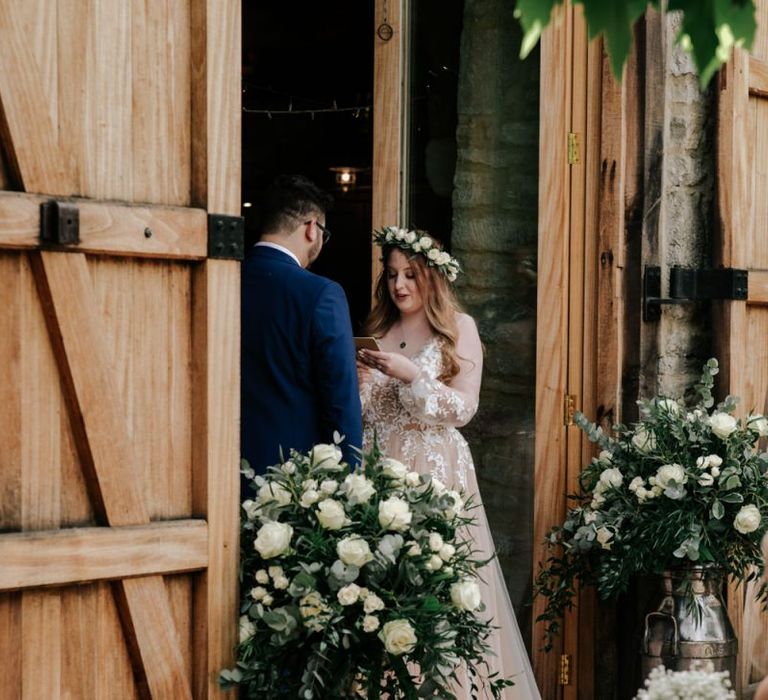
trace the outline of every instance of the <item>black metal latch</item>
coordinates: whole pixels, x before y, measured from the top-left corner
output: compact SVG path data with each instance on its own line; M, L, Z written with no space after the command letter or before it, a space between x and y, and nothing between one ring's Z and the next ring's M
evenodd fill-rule
M76 204L54 200L50 200L40 204L41 214L41 241L46 244L61 245L79 244L80 240L79 235L79 211Z
M669 298L661 298L661 269L657 266L646 266L643 275L643 321L656 321L661 318L661 304L680 304L703 300L747 300L748 288L748 271L732 268L706 269L685 268L678 266L671 267L670 273Z
M244 217L208 213L208 258L214 258L233 259L242 260L244 256Z

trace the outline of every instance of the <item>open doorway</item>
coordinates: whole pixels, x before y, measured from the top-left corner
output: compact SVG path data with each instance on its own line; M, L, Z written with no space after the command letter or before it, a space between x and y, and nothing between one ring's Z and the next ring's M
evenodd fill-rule
M258 214L253 204L267 185L279 174L300 173L334 195L335 205L326 220L333 236L314 266L312 271L340 282L349 301L354 329L358 329L369 311L371 278L371 173L373 126L372 100L373 88L373 2L338 0L331 4L306 1L243 0L243 109L242 128L243 162L242 178L243 212L246 223L246 245L253 245Z

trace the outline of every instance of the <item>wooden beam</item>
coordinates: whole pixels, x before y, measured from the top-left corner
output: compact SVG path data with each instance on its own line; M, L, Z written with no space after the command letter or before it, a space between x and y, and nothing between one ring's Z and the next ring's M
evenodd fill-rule
M748 297L747 304L763 305L768 304L768 271L760 270L750 270L748 274Z
M14 179L28 192L43 192L60 195L68 195L73 193L74 186L72 178L65 168L58 141L57 132L51 116L45 93L41 88L45 83L28 42L22 19L16 11L12 2L1 2L0 7L0 74L0 141L8 160L8 165Z
M536 434L548 436L535 441L534 522L533 576L549 555L544 540L546 532L564 516L566 501L566 429L563 424L564 399L567 391L568 242L570 202L570 168L567 157L567 142L571 121L572 6L556 8L552 22L542 35L540 101L538 260L547 262L539 266L537 299ZM559 697L558 677L562 639L556 640L553 651L544 653L544 623L534 622L532 641L533 668L543 698ZM539 597L534 600L533 621L543 612L544 600Z
M208 560L208 539L206 522L199 520L181 520L115 528L96 527L0 534L0 591L36 587L65 585L154 574L167 574L198 570L206 567Z
M125 416L111 368L111 356L84 254L43 252L31 254L30 258L50 337L59 368L76 448L84 471L93 507L98 519L112 526L149 524L149 517L136 479ZM113 586L126 638L140 685L154 698L191 698L190 684L185 671L167 592L162 577L155 575L116 582Z
M750 95L764 97L768 97L768 62L760 59L754 56L749 56L748 83Z
M69 203L77 205L80 217L80 243L72 247L77 252L111 255L169 259L203 260L207 255L207 213L199 209L147 205L133 205L86 200L70 199ZM51 197L11 192L0 192L0 249L36 249L40 247L40 205Z
M192 507L195 514L206 518L209 524L209 569L196 581L194 595L194 619L195 697L211 697L220 693L216 681L219 670L234 664L233 651L236 644L237 568L239 545L239 366L240 319L239 314L239 265L231 261L212 260L195 269L193 277L193 442Z
M402 225L401 193L405 169L402 132L405 119L404 109L405 77L404 36L406 24L404 16L402 0L376 0L374 14L374 64L373 99L374 129L373 159L372 228L377 229L387 225ZM372 259L372 295L381 270L381 262L375 247ZM386 39L387 34L379 35L378 30L386 22L392 29L390 38Z

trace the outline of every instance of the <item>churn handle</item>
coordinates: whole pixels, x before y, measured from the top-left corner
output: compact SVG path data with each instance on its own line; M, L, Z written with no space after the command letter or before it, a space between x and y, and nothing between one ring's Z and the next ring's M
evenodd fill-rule
M652 617L658 617L664 620L671 621L673 629L674 651L675 656L679 655L679 641L677 621L676 621L675 617L666 613L656 611L647 614L645 618L645 623L643 643L643 653L648 655L649 629L649 622Z

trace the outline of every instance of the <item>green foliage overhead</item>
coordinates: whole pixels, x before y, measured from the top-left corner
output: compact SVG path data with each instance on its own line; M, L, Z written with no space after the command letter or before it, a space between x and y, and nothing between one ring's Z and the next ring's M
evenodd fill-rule
M669 0L666 4L666 11L679 11L683 14L682 28L677 40L693 57L698 69L702 85L706 85L717 70L728 59L733 46L751 47L756 29L754 0ZM620 79L632 42L632 26L643 14L647 5L658 9L662 3L658 0L647 2L643 0L572 0L583 6L590 39L600 35L604 37L614 75ZM538 41L543 30L550 21L555 6L562 4L563 0L516 0L515 14L525 31L520 56L526 57Z

